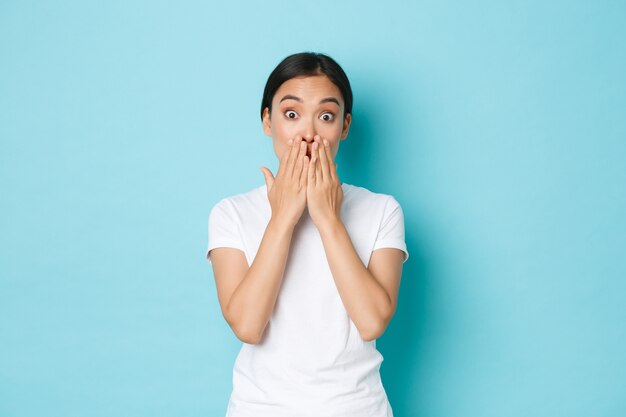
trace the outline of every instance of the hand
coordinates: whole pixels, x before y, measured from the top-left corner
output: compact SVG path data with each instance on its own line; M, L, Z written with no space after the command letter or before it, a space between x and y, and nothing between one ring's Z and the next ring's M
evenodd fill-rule
M340 211L343 195L343 191L336 170L337 165L333 161L328 141L324 140L324 144L320 136L316 134L311 155L311 162L308 169L306 193L308 210L313 222L319 229L328 225L337 220L340 220Z
M294 141L290 139L289 148L285 150L280 160L279 167L276 177L274 177L271 171L267 168L263 166L261 169L265 177L268 195L272 213L272 218L287 222L291 226L295 226L298 222L303 212L306 205L306 190L309 160L306 154L306 142L298 135Z

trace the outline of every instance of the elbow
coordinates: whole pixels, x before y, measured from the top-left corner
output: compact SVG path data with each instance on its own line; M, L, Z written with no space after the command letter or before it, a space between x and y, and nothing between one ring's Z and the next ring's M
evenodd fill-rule
M261 340L261 338L259 334L254 332L248 331L243 330L235 328L232 328L234 333L239 340L245 343L250 344L258 344Z
M367 328L359 329L360 334L362 339L367 342L372 341L377 339L383 335L394 313L392 310L391 310L376 320L372 320Z
M379 337L378 336L374 336L367 334L369 335L363 335L365 334L361 333L361 337L363 341L368 342L375 340Z
M366 329L359 330L361 337L364 341L369 342L377 339L384 334L386 328L386 324L384 320L379 320L373 323Z
M262 337L263 331L259 331L251 326L247 326L231 322L229 322L230 327L237 338L241 341L248 344L257 344L261 341Z
M261 341L263 333L263 328L260 331L253 326L240 323L236 321L231 321L227 320L228 323L236 337L243 342L249 344L257 344Z

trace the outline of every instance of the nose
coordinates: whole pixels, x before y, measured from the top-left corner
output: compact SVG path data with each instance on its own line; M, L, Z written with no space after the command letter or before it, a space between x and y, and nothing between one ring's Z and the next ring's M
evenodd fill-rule
M306 141L308 143L312 143L316 134L315 126L313 121L309 121L303 126L302 127L302 136Z

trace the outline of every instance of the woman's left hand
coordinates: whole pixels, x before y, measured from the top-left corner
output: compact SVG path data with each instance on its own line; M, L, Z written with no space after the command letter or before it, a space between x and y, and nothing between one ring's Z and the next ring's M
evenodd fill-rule
M337 165L334 163L328 141L316 136L312 149L311 160L308 171L306 196L308 211L314 224L319 228L325 227L340 219L340 211L343 195L343 190L336 171Z

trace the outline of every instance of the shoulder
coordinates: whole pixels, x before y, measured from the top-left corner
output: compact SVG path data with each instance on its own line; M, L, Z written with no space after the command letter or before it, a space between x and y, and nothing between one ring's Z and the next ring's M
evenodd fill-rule
M267 197L267 186L264 184L248 191L236 194L221 199L210 209L209 218L219 222L224 221L228 221L241 223L266 218L271 211Z
M350 193L352 193L352 199L359 202L352 206L360 207L355 210L350 210L353 220L351 224L364 229L372 231L374 237L373 244L371 251L384 248L394 248L402 250L405 254L404 261L405 263L409 256L405 240L404 221L404 216L403 211L399 203L393 195L369 190L363 187L358 187L350 186ZM353 230L357 229L353 226Z
M378 207L383 208L387 206L395 206L400 204L397 201L392 195L380 192L373 191L364 187L343 183L342 188L344 192L344 198L349 204L357 206L363 206L370 209L374 209Z
M232 209L235 208L243 208L247 206L254 206L263 201L266 196L266 185L264 184L261 186L255 187L245 192L238 193L230 196L224 197L219 200L214 204L213 209L218 208L228 208Z

